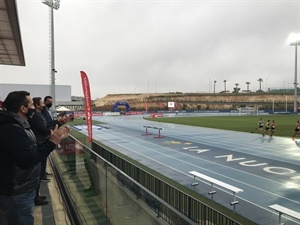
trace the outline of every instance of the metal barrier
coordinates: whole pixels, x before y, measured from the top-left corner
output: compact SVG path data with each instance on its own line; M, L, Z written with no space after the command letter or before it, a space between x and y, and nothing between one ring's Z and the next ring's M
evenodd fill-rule
M98 148L94 151L83 145L77 140L69 136L65 141L65 143L61 143L61 148L54 151L51 155L55 170L55 174L58 178L60 190L64 192L64 202L67 203L69 215L74 223L79 225L88 224L112 225L117 224L125 224L136 225L153 224L162 225L166 224L179 225L196 225L196 223L163 200L121 170L111 162L116 160L121 164L123 159L111 155L106 149ZM66 145L68 149L67 154L63 151ZM110 160L106 160L101 154L105 155Z
M282 225L281 220L281 215L284 214L297 219L300 220L300 212L297 212L295 211L280 205L277 204L271 205L268 207L276 211L276 213L277 211L279 216L278 220L278 224L281 225Z
M221 181L205 175L195 171L188 172L194 176L194 182L190 185L194 186L199 184L198 183L195 178L199 178L210 183L211 185L211 191L207 193L211 194L215 194L216 192L216 190L214 190L214 185L218 185L220 187L228 190L232 192L233 194L233 201L229 204L233 205L238 204L238 201L236 199L236 193L239 193L244 191L241 189L226 183Z

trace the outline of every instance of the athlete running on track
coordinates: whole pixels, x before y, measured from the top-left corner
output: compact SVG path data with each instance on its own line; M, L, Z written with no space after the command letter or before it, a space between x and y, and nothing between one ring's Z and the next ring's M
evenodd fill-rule
M293 136L292 135L292 139L293 141L295 137L299 134L300 128L300 123L298 119L296 123L295 132Z
M276 128L275 119L274 121L273 119L271 124L269 137L272 138L274 133L275 133L276 129L274 128Z
M261 117L258 122L258 129L262 135L263 136L265 136L264 131L264 122Z
M270 120L267 120L266 124L265 125L265 133L269 134L270 128Z

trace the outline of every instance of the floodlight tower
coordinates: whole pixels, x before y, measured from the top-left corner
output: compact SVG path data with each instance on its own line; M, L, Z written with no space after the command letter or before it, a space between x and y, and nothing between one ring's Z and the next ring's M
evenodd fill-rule
M51 85L50 95L52 96L53 100L53 105L54 117L56 117L56 105L55 86L55 73L57 72L55 68L55 64L54 47L54 9L57 10L59 9L60 5L60 0L42 0L42 3L47 4L45 5L49 6L50 16L50 53L51 51L50 68Z
M298 64L297 55L297 46L300 45L300 33L296 34L297 33L293 33L288 36L288 41L290 44L290 46L295 46L295 67L294 84L294 112L297 112L297 84L298 86L297 79L297 62Z

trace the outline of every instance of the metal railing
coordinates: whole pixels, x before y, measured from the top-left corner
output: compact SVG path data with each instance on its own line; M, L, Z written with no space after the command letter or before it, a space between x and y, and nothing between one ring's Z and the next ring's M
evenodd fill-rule
M139 167L133 163L113 153L97 143L93 143L92 148L95 153L102 157L136 182L141 185L155 195L182 214L186 217L190 219L193 223L201 225L237 225L241 224L228 216L214 209L210 206L201 202L195 198L189 195L182 190L175 187L166 181L157 177L150 172L146 170ZM171 224L167 217L162 218ZM168 215L166 214L162 212L163 215Z
M72 219L72 224L80 224L131 225L160 225L169 224L176 225L201 224L195 222L169 204L150 190L145 187L108 160L103 157L96 151L92 150L85 146L78 140L70 136L61 143L59 148L54 151L51 156L51 160L56 174L59 178L60 186L65 200L68 204L69 212L72 212L72 217L77 217ZM122 158L117 160L122 164ZM117 158L111 155L111 158L118 159Z

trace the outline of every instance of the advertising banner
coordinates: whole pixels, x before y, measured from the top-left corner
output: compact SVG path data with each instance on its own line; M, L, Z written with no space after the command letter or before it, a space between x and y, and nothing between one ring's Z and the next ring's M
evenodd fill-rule
M91 102L90 87L88 78L85 72L81 71L80 70L82 85L84 95L85 103L85 112L87 124L88 132L88 137L90 142L92 142L92 115Z

